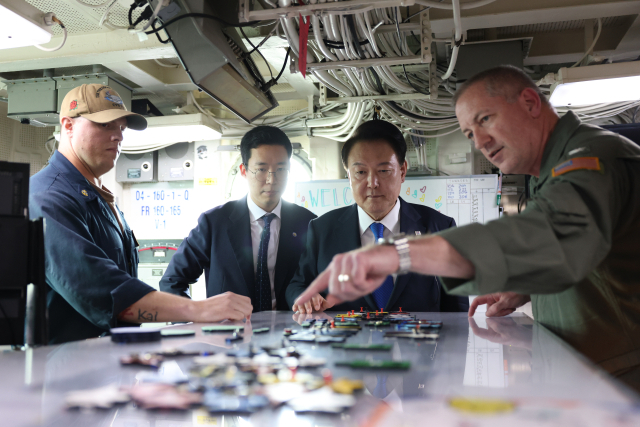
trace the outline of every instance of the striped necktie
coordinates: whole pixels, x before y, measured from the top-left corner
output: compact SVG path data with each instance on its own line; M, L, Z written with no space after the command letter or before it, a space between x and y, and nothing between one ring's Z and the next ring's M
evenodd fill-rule
M271 286L268 267L268 249L270 237L270 223L275 218L275 214L269 213L263 216L264 223L264 227L262 232L258 254L256 288L256 298L258 302L258 311L267 311L272 310L272 303Z
M382 285L373 292L373 296L378 308L384 308L388 302L394 288L393 279L390 274L385 280ZM373 233L377 242L378 239L383 238L384 225L380 223L374 222L369 226Z

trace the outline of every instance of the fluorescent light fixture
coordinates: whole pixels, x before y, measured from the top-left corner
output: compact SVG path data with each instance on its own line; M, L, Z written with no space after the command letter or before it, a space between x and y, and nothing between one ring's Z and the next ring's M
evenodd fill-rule
M557 83L553 86L550 101L552 105L557 107L568 106L574 106L640 100L640 61L569 68L561 68L557 75Z
M0 49L5 49L36 45L48 43L51 39L52 35L44 21L44 13L24 0L0 0L0 42Z
M142 131L126 129L123 136L123 151L129 151L148 150L155 147L160 148L175 143L213 140L220 139L221 135L220 128L214 120L203 114L193 114L153 117L147 118L148 128Z

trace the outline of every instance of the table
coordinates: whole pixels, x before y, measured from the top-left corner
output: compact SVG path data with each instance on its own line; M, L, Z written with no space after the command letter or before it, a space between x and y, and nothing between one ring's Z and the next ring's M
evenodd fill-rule
M366 328L346 342L354 343L383 342L393 343L392 351L373 354L350 352L318 344L296 343L300 350L319 357L325 357L336 378L343 376L364 380L366 390L361 398L365 403L340 416L319 415L298 415L286 407L245 416L219 416L200 411L172 412L154 412L133 408L133 404L110 410L85 412L65 409L64 394L70 391L95 388L114 383L125 386L134 384L141 368L120 365L119 358L130 353L174 348L217 352L282 341L284 328L302 329L298 323L305 319L327 315L296 315L289 312L264 312L255 314L245 328L244 340L230 346L225 344L226 334L202 334L200 324L169 326L196 330L195 338L165 338L161 342L119 345L105 337L18 352L12 351L0 353L0 424L10 426L84 426L136 427L237 426L266 425L270 426L359 425L365 420L371 425L380 425L370 415L379 414L381 403L388 415L399 414L397 418L415 416L431 407L442 409L450 397L477 397L524 402L580 402L586 406L605 403L620 408L638 404L640 400L637 395L598 369L553 334L524 315L514 315L498 319L487 319L482 315L469 320L466 313L416 313L420 319L441 320L444 324L439 341L435 343L405 339L382 339L383 329ZM411 370L403 372L361 371L333 366L334 361L371 357L411 361ZM186 372L191 362L189 358L181 358L171 367ZM248 329L270 327L270 332L253 335Z

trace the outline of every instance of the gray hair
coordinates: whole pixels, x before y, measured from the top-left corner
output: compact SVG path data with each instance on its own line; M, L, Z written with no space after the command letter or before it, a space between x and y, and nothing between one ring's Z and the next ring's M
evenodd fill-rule
M514 103L525 88L529 88L535 91L540 98L543 105L551 107L549 101L545 95L535 83L525 72L518 68L510 65L502 65L481 72L475 75L468 80L456 91L452 102L454 107L467 90L478 83L484 82L487 93L492 97L500 96L510 103Z

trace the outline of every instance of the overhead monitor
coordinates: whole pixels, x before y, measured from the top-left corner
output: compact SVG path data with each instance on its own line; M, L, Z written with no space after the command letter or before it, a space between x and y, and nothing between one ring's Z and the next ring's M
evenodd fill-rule
M235 28L221 22L229 22L230 16L226 9L233 7L237 8L237 2L210 2L203 0L175 0L179 7L171 10L180 11L167 16L159 15L165 24L187 13L199 13L219 17L219 20L207 18L182 18L168 25L165 29L189 77L196 86L226 107L240 118L249 123L275 108L278 104L270 90L265 86L265 82L252 59L246 52L244 45ZM215 10L210 4L215 3Z

